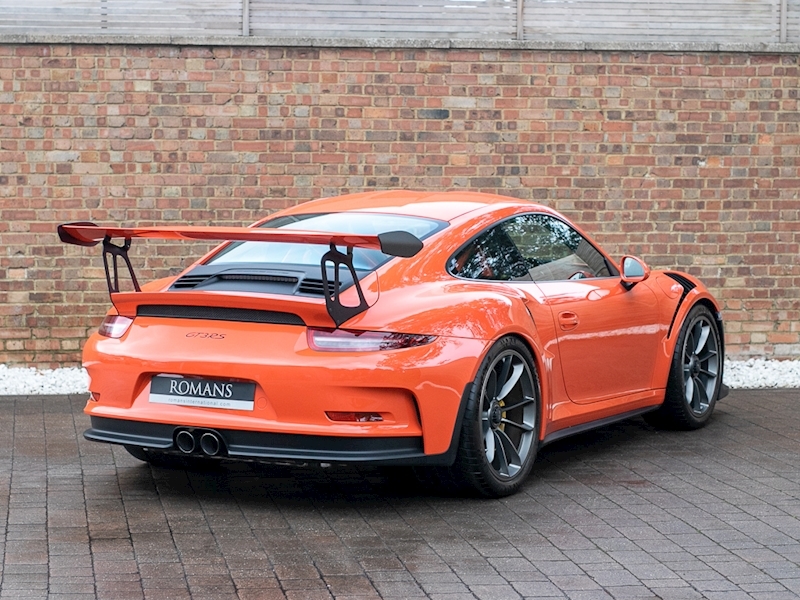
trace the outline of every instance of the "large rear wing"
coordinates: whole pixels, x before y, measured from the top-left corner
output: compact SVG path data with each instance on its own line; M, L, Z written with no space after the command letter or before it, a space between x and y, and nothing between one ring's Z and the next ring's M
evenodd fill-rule
M353 247L375 249L391 256L412 257L422 249L422 241L414 235L404 231L393 231L373 235L281 229L270 229L247 227L207 227L187 226L165 227L103 227L90 222L76 222L58 225L58 235L62 242L82 246L94 246L102 242L105 273L110 296L119 292L119 258L125 263L134 288L137 292L141 290L128 255L132 238L177 239L200 241L252 241L328 245L329 249L322 257L320 265L327 310L337 327L347 320L368 308L353 262ZM341 265L349 269L359 300L358 306L342 305L339 294ZM328 265L333 267L334 278L333 287L329 286ZM113 237L125 240L121 246L112 243ZM337 246L347 248L345 253L338 251Z

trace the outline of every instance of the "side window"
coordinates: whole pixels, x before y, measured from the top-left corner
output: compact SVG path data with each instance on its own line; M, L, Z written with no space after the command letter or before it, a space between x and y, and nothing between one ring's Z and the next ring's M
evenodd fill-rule
M498 225L485 232L466 246L450 259L448 263L448 271L454 275L470 279L493 280L531 280L523 258L502 226Z
M520 252L529 275L535 281L549 281L586 278L591 277L607 277L611 275L604 257L586 239L564 222L548 215L536 215L519 216L502 224L508 236L514 243Z

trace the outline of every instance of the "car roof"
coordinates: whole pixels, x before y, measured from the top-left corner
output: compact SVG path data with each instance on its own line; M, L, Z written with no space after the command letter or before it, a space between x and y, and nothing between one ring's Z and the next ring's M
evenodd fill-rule
M550 209L525 200L493 194L465 191L430 192L401 190L390 190L359 193L321 199L303 203L281 211L281 215L301 214L325 212L377 212L437 219L449 222L470 212L499 204L514 205L527 204L533 209L540 209L550 213Z

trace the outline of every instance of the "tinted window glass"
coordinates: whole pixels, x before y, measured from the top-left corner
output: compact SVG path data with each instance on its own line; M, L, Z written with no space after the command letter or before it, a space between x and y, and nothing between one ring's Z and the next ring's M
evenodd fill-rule
M423 218L385 214L344 212L335 213L304 215L277 218L264 223L262 227L334 232L341 233L376 234L392 231L406 231L422 239L447 226L444 222ZM231 245L210 260L208 264L216 264L250 262L255 263L283 263L301 265L319 265L323 254L330 248L326 245L267 242L243 242ZM372 270L392 257L377 250L357 248L353 250L353 266L359 270Z
M529 275L535 281L545 281L575 279L590 277L607 277L611 275L604 257L586 239L564 222L547 215L525 215L503 222L503 227L520 252Z
M507 280L530 279L523 260L514 244L501 226L495 226L477 238L452 257L448 264L448 269L451 274L471 279L498 280Z

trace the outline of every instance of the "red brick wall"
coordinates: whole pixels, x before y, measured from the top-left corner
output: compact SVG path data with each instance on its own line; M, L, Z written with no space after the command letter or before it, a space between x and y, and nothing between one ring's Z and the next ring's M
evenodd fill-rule
M78 362L80 344L108 306L98 251L62 246L54 233L56 223L77 220L132 224L171 222L237 224L249 222L269 211L316 197L377 188L468 189L490 191L543 202L580 221L617 257L627 252L643 256L652 266L683 269L704 279L724 303L730 355L798 356L800 352L800 130L798 56L701 53L342 49L134 46L0 45L0 361L45 365ZM172 243L139 243L135 260L143 280L175 272L202 248Z

